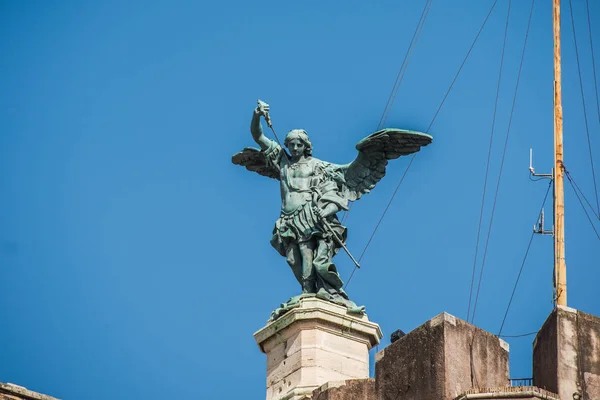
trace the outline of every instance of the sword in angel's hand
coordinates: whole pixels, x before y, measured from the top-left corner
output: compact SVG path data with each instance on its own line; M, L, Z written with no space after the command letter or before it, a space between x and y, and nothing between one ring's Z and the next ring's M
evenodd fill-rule
M264 116L266 122L269 127L269 128L273 129L269 112L269 105L259 99L257 101L258 105L258 109L261 111Z
M270 107L268 104L258 99L257 101L258 105L258 109L264 117L267 124L273 133L276 141L279 145L280 147L284 147L283 146L276 132L273 127L269 113ZM291 161L287 158L289 157L285 151L284 153L285 157L284 158L288 164L289 165Z

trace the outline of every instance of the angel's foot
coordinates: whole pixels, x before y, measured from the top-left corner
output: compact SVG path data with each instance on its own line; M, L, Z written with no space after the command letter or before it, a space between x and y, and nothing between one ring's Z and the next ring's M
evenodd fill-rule
M348 313L359 314L365 314L366 310L364 304L363 306L359 306L356 305L348 307Z
M318 292L316 293L316 297L325 300L330 301L332 300L331 296L324 288L320 288Z

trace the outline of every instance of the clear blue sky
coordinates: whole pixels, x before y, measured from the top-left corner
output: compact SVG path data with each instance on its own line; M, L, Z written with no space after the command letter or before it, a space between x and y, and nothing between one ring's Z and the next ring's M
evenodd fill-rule
M313 139L315 157L342 164L355 158L354 143L374 131L425 1L335 2L61 1L1 1L0 7L0 379L62 398L75 400L192 398L211 399L263 398L265 387L265 356L259 352L252 335L264 325L272 309L300 290L287 265L268 243L280 206L278 183L231 164L231 154L253 143L248 129L257 97L270 103L275 127L282 135L291 128L305 128ZM389 334L399 327L408 332L443 310L466 319L479 211L507 3L501 0L431 130L435 142L419 154L348 289L351 299L367 306L369 317L380 324L386 336L379 348L389 344ZM537 0L474 324L497 334L547 183L528 180L529 147L533 147L537 172L549 172L552 165L552 45L550 0ZM492 2L491 0L435 1L386 126L425 131ZM600 316L600 244L567 183L566 188L566 221L569 305ZM537 331L552 308L552 237L536 236L503 333L511 335ZM565 163L590 200L595 203L570 22L564 18ZM530 3L513 1L488 190L494 192ZM406 167L408 157L390 163L387 176L372 193L356 203L348 220L350 250L360 253ZM583 4L577 0L575 13L593 151L600 164L600 127L595 107L590 53ZM509 340L512 377L531 377L531 337ZM596 51L600 52L600 4L590 1ZM347 280L353 265L342 253L336 259L343 278ZM482 242L486 239L492 196L487 197ZM549 228L551 210L549 201L545 210Z

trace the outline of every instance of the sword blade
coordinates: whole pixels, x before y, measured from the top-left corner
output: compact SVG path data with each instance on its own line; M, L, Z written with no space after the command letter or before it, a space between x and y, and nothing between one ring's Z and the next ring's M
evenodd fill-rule
M351 259L353 261L357 268L360 268L360 265L353 256L343 242L343 241L333 229L327 220L323 218L321 221L322 221L326 228L333 236L337 243L344 249L347 254Z

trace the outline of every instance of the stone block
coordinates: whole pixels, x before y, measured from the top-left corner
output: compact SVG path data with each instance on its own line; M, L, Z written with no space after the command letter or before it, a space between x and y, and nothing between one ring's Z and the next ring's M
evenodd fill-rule
M391 344L376 355L376 387L377 399L416 400L432 399L439 400L453 400L460 394L474 387L498 387L508 385L509 378L508 369L508 344L495 336L449 314L442 313Z
M329 382L312 392L311 400L376 400L375 391L375 379L354 379L356 380L337 381Z
M259 347L267 356L267 400L296 400L309 395L316 389L327 382L369 378L369 350L378 343L382 336L379 326L369 321L366 315L349 314L346 308L311 296L302 300L300 306L291 310L275 321L268 324L253 335Z
M516 400L560 400L556 394L547 391L534 386L521 386L509 387L511 386L492 389L487 388L483 389L473 389L457 397L456 400L484 400L491 399Z
M59 400L55 398L47 395L46 395L32 391L22 386L17 385L10 383L0 383L0 400Z
M568 307L557 306L548 317L538 333L534 342L533 357L533 381L534 385L548 390L557 393L561 399L600 399L600 318Z

